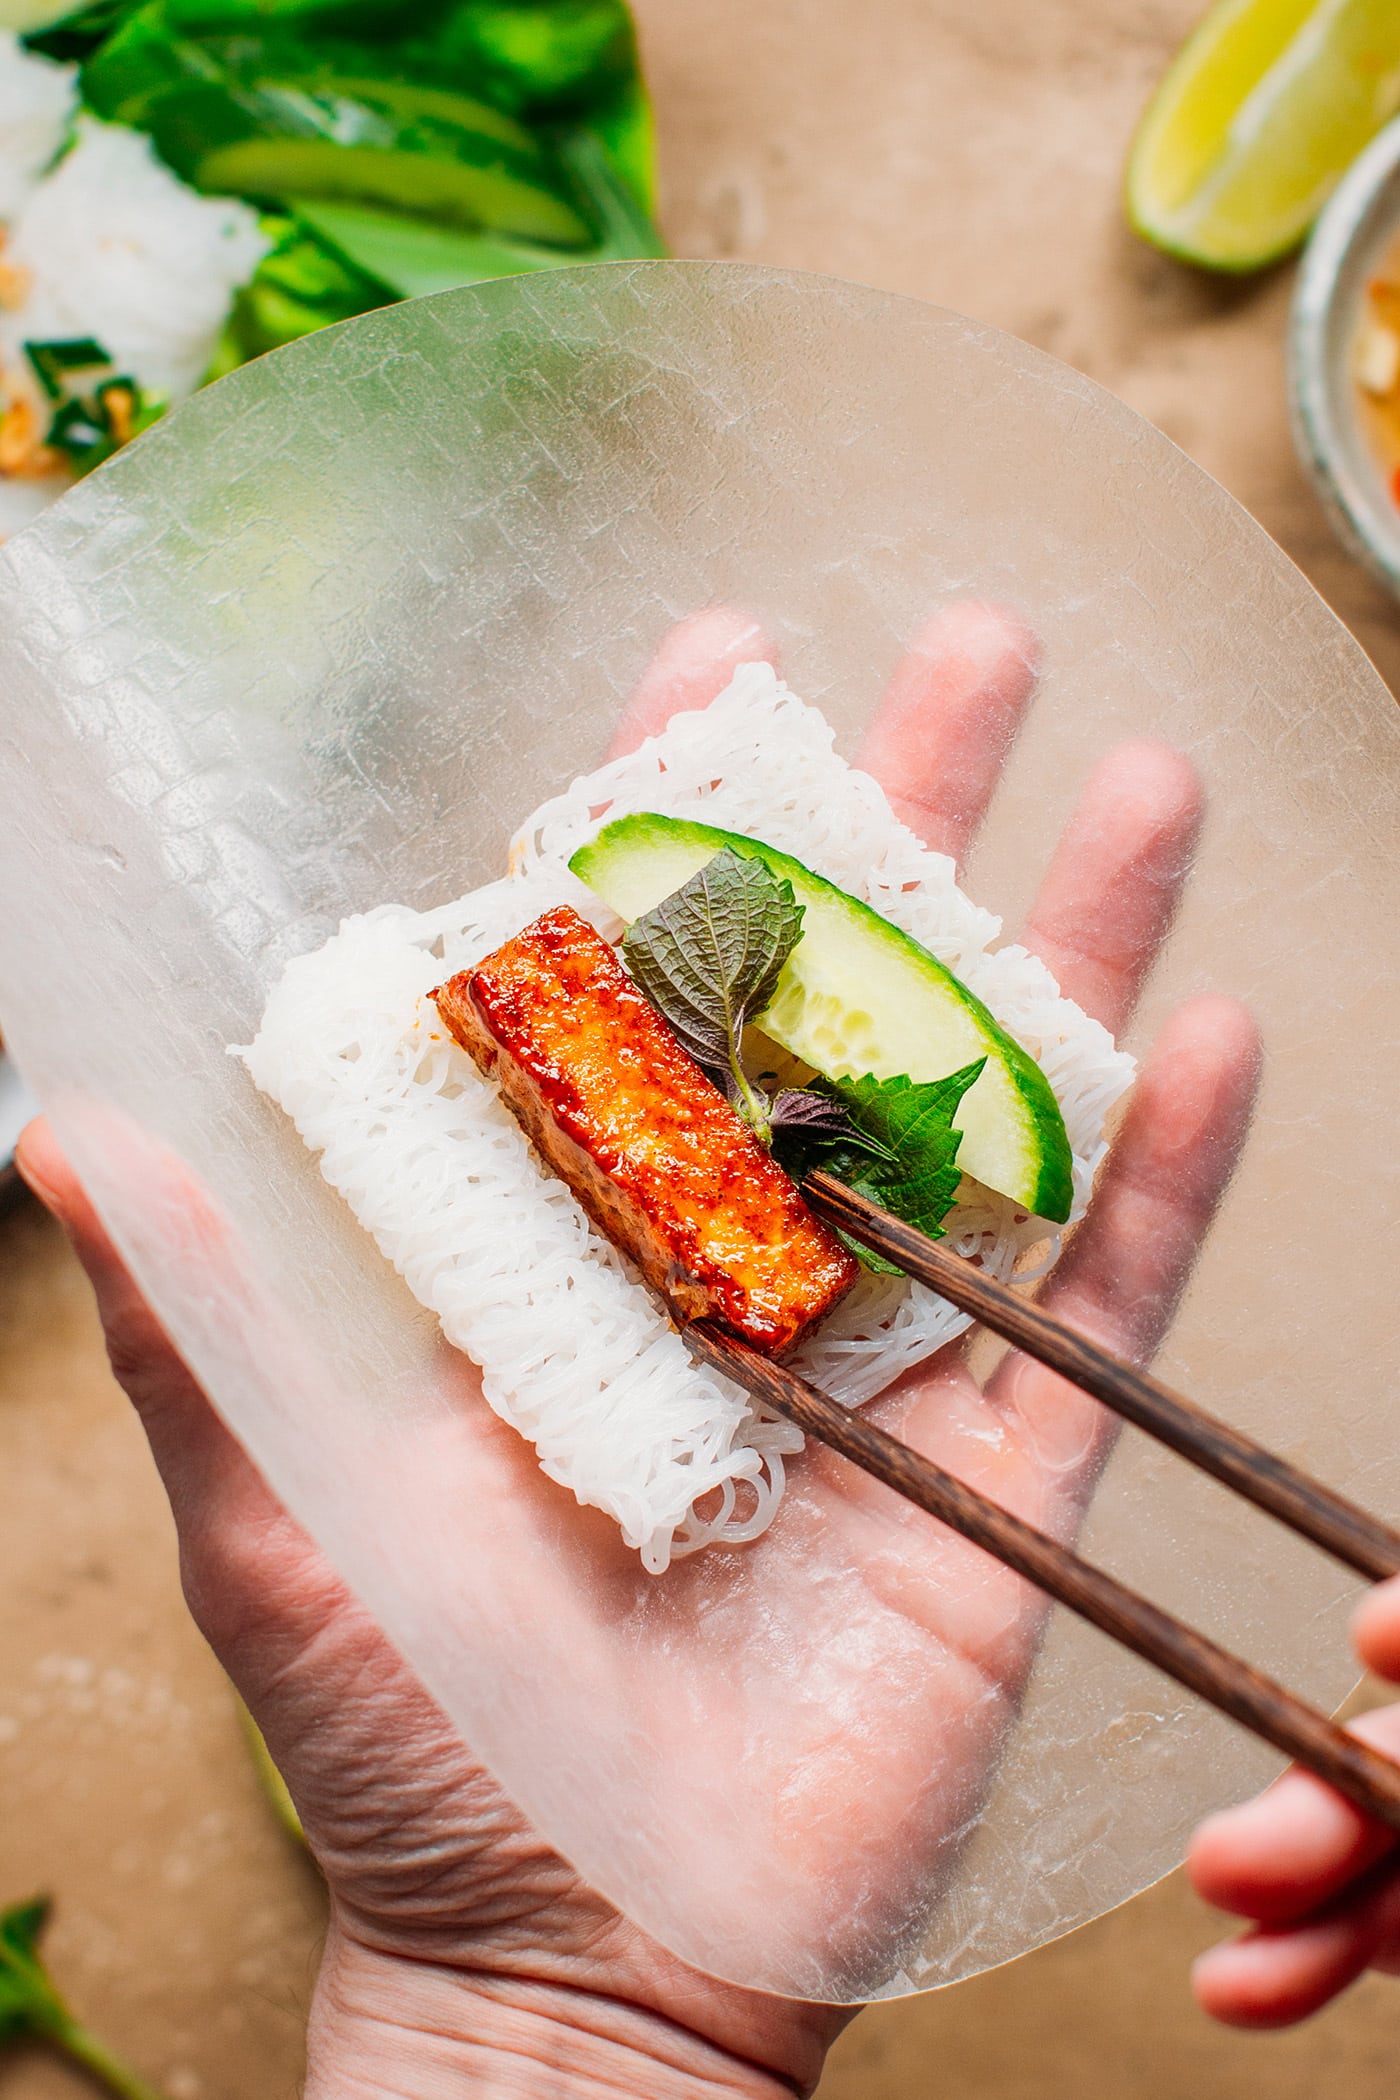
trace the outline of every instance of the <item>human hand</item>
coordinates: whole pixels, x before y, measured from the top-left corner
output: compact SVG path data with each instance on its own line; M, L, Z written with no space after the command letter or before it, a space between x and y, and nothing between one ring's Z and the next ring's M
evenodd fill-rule
M1293 1768L1255 1800L1207 1819L1195 1835L1188 1864L1193 1884L1207 1903L1251 1921L1251 1931L1202 1955L1192 1972L1196 1996L1203 2009L1226 2024L1263 2030L1292 2025L1317 2011L1369 1969L1400 1976L1400 1868L1394 1836L1308 1773ZM1363 1665L1392 1682L1400 1681L1400 1577L1369 1591L1354 1615L1351 1633ZM1368 1713L1351 1724L1352 1732L1393 1757L1400 1756L1400 1704Z
M310 2093L489 2087L509 2059L521 2091L540 2090L546 2064L580 2091L592 2083L654 2092L806 2090L843 2013L745 1992L690 1971L581 1884L501 1793L214 1416L122 1268L50 1137L38 1127L22 1149L26 1173L69 1228L96 1287L115 1367L139 1409L173 1501L190 1606L256 1717L289 1784L332 1893L332 1931L313 2018ZM773 1532L754 1548L696 1557L655 1586L628 1566L616 1581L645 1585L675 1638L720 1596L739 1615L758 1608L746 1579L762 1560L761 1609L800 1628L808 1690L855 1612L900 1665L886 1672L875 1649L864 1693L872 1733L856 1748L822 1716L819 1697L773 1730L771 1757L819 1912L797 1922L842 1959L843 1935L888 1928L868 1902L871 1875L883 1872L890 1919L907 1905L906 1863L923 1872L975 1813L1035 1646L1043 1608L1025 1586L820 1452L808 1453ZM1084 1226L1055 1275L1054 1307L1126 1354L1152 1353L1244 1133L1255 1070L1254 1034L1236 1007L1207 999L1177 1014L1143 1077ZM1130 745L1100 764L1056 854L1025 934L1073 998L1119 1029L1169 923L1199 821L1199 792L1186 762L1160 745ZM861 757L932 846L960 855L977 827L1033 685L1033 650L1014 621L966 606L936 617L901 664ZM1071 1532L1110 1433L1094 1403L1032 1363L1009 1357L983 1392L951 1353L874 1403L881 1420L941 1463L1043 1527ZM762 643L746 624L717 613L686 624L665 647L629 710L622 738L650 733L679 707L703 704ZM814 1588L808 1549L814 1539L843 1578Z
M740 1991L689 1970L582 1883L496 1786L358 1601L276 1498L194 1381L125 1268L45 1120L23 1132L17 1156L24 1179L64 1226L93 1287L114 1373L138 1411L170 1500L179 1540L181 1579L192 1614L253 1714L287 1783L331 1896L329 1930L308 2033L307 2100L436 2096L643 2092L660 2100L686 2100L715 2092L763 2100L814 2086L826 2047L849 2013Z

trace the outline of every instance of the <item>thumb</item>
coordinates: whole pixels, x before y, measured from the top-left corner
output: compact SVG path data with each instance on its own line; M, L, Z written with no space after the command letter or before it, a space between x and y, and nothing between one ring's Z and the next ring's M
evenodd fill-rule
M134 1281L46 1120L40 1117L21 1134L16 1161L28 1185L62 1225L94 1289L112 1369L138 1412L167 1493L178 1533L185 1593L195 1618L248 1700L256 1707L262 1680L287 1655L296 1652L346 1595L342 1583L282 1505L211 1404ZM200 1190L190 1186L188 1202L203 1213L212 1234L218 1227ZM170 1175L185 1172L171 1162Z
M24 1129L17 1144L16 1163L29 1188L61 1224L93 1288L113 1373L137 1409L179 1522L183 1504L195 1487L207 1494L213 1475L246 1458L205 1397L130 1274L60 1146L48 1120L40 1116Z

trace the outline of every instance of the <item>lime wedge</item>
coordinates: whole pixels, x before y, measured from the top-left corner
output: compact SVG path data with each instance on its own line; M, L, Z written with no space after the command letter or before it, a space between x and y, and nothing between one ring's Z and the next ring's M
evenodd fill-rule
M37 32L52 25L78 10L82 0L0 0L0 29L23 35Z
M1339 177L1378 129L1400 108L1400 4L1395 0L1218 0L1173 62L1135 135L1127 169L1127 208L1133 229L1150 243L1194 263L1225 272L1254 270L1284 254L1301 239Z

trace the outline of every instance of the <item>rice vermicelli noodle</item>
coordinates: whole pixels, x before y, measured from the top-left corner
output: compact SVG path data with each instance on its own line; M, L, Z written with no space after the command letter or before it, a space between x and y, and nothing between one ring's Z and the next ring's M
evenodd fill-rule
M710 708L680 715L641 748L581 779L535 812L518 833L505 879L422 914L391 904L349 920L323 948L293 961L272 993L254 1043L241 1052L254 1079L290 1116L324 1173L451 1342L478 1363L488 1404L535 1447L543 1470L583 1502L607 1511L653 1572L710 1542L752 1539L769 1525L783 1491L783 1460L802 1445L796 1430L761 1413L735 1384L694 1362L664 1309L536 1154L493 1084L448 1036L427 993L446 976L468 969L554 904L570 903L611 939L622 925L568 869L569 856L610 819L639 810L694 818L763 839L873 906L951 969L1040 1064L1059 1102L1074 1159L1074 1217L1082 1215L1105 1144L1105 1120L1132 1080L1133 1063L1102 1027L1061 995L1047 967L1020 946L994 947L1001 923L957 888L951 859L928 850L894 815L880 786L836 754L832 729L761 664L745 665ZM910 1279L866 1274L792 1360L804 1375L850 1405L860 1404L968 1327L968 1317ZM1006 1199L965 1181L943 1225L951 1248L1007 1278L1028 1247L1054 1235Z

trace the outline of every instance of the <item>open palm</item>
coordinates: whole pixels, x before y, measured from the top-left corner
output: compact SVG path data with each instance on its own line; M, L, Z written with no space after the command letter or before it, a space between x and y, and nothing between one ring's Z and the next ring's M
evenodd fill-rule
M619 2004L665 2022L658 2057L674 2075L665 2033L679 2033L788 2088L812 2083L840 2011L746 1992L691 1971L582 1883L502 1793L213 1414L123 1270L45 1127L35 1126L22 1148L26 1173L67 1224L97 1290L114 1367L142 1414L175 1511L190 1607L252 1709L289 1784L332 1893L332 1949L317 2006L323 2032L377 2019L390 1964L402 2022L405 1995L466 1978L479 1994L542 1993L551 2017L606 2025ZM774 1528L753 1547L698 1556L654 1583L596 1522L597 1576L630 1614L634 1689L657 1686L656 1757L683 1798L701 1771L736 1760L755 1808L709 1865L694 1856L694 1905L714 1920L716 1964L741 1937L740 1849L785 1862L768 1881L763 1929L834 1996L880 1970L933 1895L977 1810L1021 1694L1044 1616L1035 1594L968 1545L819 1450L800 1460ZM1090 1218L1073 1238L1048 1294L1058 1312L1122 1352L1145 1358L1156 1347L1233 1163L1248 1118L1258 1056L1251 1023L1233 1003L1206 998L1179 1010L1162 1034L1100 1180ZM1168 927L1200 821L1199 789L1188 763L1164 746L1138 743L1109 753L1086 786L1022 934L1073 999L1117 1031ZM933 620L899 666L860 757L928 845L961 857L983 813L1034 683L1032 644L1013 620L983 607L953 607ZM1009 1355L982 1386L950 1350L881 1396L871 1410L888 1428L1043 1529L1071 1534L1111 1434L1097 1405L1027 1359ZM688 622L665 645L621 725L618 749L720 691L737 663L766 652L746 622L720 612ZM708 1729L699 1737L675 1689L704 1680ZM772 1699L756 1771L750 1695L759 1683Z

